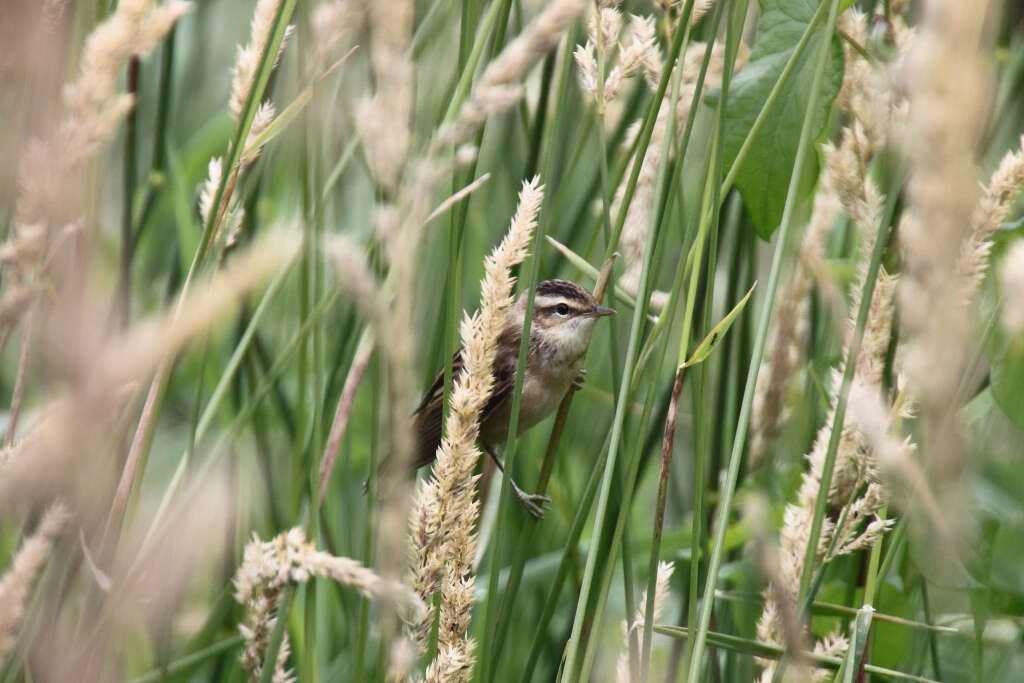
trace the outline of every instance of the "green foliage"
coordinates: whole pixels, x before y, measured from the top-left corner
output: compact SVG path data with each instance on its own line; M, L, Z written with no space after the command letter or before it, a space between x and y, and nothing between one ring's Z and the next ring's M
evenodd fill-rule
M1018 428L1024 429L1024 335L1009 336L1003 333L996 333L991 361L990 377L992 394L997 404Z
M747 303L754 290L755 284L721 321L714 327L695 349L685 364L688 367L699 364L707 359L719 344Z
M806 49L798 59L786 83L777 94L778 99L751 143L750 149L736 172L735 184L741 193L757 234L767 240L780 224L789 180L796 158L798 138L807 105L814 66L813 57L825 27L819 22ZM811 0L761 0L756 37L749 61L733 82L726 114L724 159L727 170L736 158L772 90L821 4ZM843 56L839 38L834 37L823 82L812 120L812 135L815 139L823 130L843 79ZM804 197L814 185L814 173L806 173L800 192Z
M109 204L124 203L137 241L130 261L132 325L168 312L180 296L194 257L198 284L269 230L284 226L303 232L303 251L181 351L168 375L126 516L126 537L162 538L170 510L221 469L226 470L227 532L168 596L121 591L120 564L105 561L95 524L80 524L65 537L37 581L13 653L0 661L0 683L41 680L40 652L57 660L50 631L86 653L112 623L108 677L139 681L242 681L238 606L231 581L247 541L302 526L318 548L379 569L384 543L405 547L406 521L392 518L377 476L391 466L392 420L403 420L458 343L458 320L478 306L484 257L505 233L522 179L538 172L546 189L537 250L519 270L520 291L536 279L567 278L591 288L605 254L620 251L605 300L619 315L601 320L586 359L587 377L559 424L550 419L516 437L509 464L519 485L553 498L543 521L528 517L485 464L480 466L481 516L471 633L477 642L474 682L611 680L618 654L651 663L648 681L678 680L750 681L759 674L758 658L784 659L784 647L756 639L777 532L808 468L805 458L838 392L833 375L851 338L849 291L859 280L859 232L845 217L838 220L796 327L804 334L789 350L801 358L781 402L788 420L761 470L751 470L745 446L758 368L751 359L769 346L769 311L796 265L809 191L818 183L819 144L846 122L834 102L845 72L840 37L824 44L829 10L850 8L854 0L761 0L756 28L744 25L744 0L721 0L687 32L676 25L692 2L679 2L655 23L662 57L701 40L739 49L741 36L756 37L748 63L721 88L715 87L661 144L667 163L638 179L662 105L681 87L667 68L657 90L633 78L601 118L580 83L571 50L553 51L525 77L525 100L487 120L470 141L479 146L473 168L450 168L454 150L440 146L441 181L426 202L432 208L486 172L489 180L426 226L415 253L414 308L401 331L413 341L414 396L396 396L383 338L369 358L317 515L318 476L340 398L374 322L336 275L332 239L341 234L364 255L379 284L389 279L388 204L411 199L378 183L356 122L363 98L380 84L372 59L382 36L355 21L322 70L359 45L336 70L311 74L314 15L325 2L284 2L271 41L297 25L274 72L272 54L259 61L258 89L237 125L225 109L236 45L246 42L253 1L198 2L173 39L141 63L136 136L116 137L83 176L81 190L95 201L82 220L96 246L87 254L90 324L115 342L120 332L106 323L122 247ZM961 378L963 465L965 547L938 559L917 488L901 489L885 513L896 523L880 546L855 551L805 576L811 636L840 631L859 646L845 656L811 659L838 680L1024 681L1024 462L1024 338L1008 336L999 319L999 294L989 281L981 292L972 365ZM415 66L411 159L426 153L439 124L456 119L492 57L516 38L547 2L417 2L409 54ZM320 578L289 590L272 638L291 647L289 663L299 680L389 681L392 605ZM259 99L272 99L280 115L257 140L267 145L233 192L246 214L237 247L214 255L195 204L212 156L238 158ZM1024 130L1019 88L1024 68L1024 36L1014 0L991 3L1003 19L996 39L997 109L979 155L980 176L988 173ZM127 397L101 453L76 453L84 497L105 514L152 377L109 389ZM47 319L45 344L30 348L22 427L45 415L50 398L74 392L84 354L54 354L53 330L79 340ZM903 271L897 226L907 201L889 149L871 162L888 198L884 227L895 235L875 256L894 275ZM677 565L658 623L635 626L631 645L623 641L621 623L647 608L640 600L661 560ZM635 192L647 203L640 257L615 241L626 213L613 210L617 194ZM12 558L36 523L37 505L0 517L0 551ZM68 63L80 53L83 36L118 2L74 2ZM19 378L20 330L1 351L0 394L10 400ZM902 329L897 315L883 393L899 394ZM995 237L994 260L1024 233L1018 204ZM25 77L6 100L30 113L31 89L60 91ZM661 461L669 406L675 409L675 436ZM123 611L90 612L109 595L126 601ZM928 425L907 419L896 429L916 440ZM124 155L134 153L138 171L130 183L121 176ZM3 227L13 225L14 199L2 194ZM673 379L686 359L678 405L671 406ZM579 20L568 33L574 44L585 43L586 23ZM644 266L634 283L623 279L630 258ZM836 521L841 511L823 505L815 522ZM915 459L927 484L930 453L917 452ZM861 0L861 10L884 12L887 3ZM647 14L652 3L630 2L622 9ZM392 290L373 303L386 308Z

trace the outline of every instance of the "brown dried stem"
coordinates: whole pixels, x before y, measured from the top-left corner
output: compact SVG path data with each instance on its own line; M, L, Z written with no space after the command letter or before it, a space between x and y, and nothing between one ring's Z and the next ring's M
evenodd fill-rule
M375 347L375 339L373 333L367 330L360 339L336 408L319 472L319 490L317 506L322 502L351 413L358 390Z

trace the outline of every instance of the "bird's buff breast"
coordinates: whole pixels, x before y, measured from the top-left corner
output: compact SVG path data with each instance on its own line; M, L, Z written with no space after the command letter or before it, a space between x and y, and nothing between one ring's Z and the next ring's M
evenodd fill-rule
M524 379L517 432L521 434L554 413L582 366L582 357L579 362L571 364L561 373L549 373L542 379L536 377L530 372ZM511 409L511 400L506 400L494 410L482 426L480 437L482 442L491 447L502 445L507 439L509 418Z

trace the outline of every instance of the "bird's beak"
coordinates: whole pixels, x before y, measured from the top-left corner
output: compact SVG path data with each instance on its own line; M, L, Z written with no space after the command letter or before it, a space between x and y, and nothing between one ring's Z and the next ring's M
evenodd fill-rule
M606 307L598 306L589 313L589 317L602 317L616 314L616 311L614 309Z

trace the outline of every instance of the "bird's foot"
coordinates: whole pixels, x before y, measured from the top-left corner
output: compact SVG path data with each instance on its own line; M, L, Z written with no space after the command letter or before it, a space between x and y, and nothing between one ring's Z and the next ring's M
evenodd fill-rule
M585 368L582 368L572 382L572 387L577 390L581 389L585 381L587 372Z
M526 492L518 486L514 480L509 481L513 489L520 502L529 513L534 517L541 520L544 516L547 507L551 502L551 497L539 494L531 494Z

